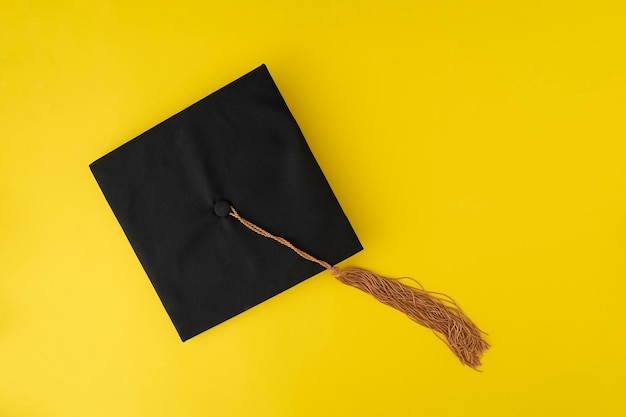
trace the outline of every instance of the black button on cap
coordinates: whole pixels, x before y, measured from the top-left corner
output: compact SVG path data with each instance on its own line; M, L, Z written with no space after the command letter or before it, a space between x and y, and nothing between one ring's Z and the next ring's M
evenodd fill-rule
M214 207L214 211L217 216L224 217L228 216L228 215L230 211L230 203L224 200L220 200L215 203Z

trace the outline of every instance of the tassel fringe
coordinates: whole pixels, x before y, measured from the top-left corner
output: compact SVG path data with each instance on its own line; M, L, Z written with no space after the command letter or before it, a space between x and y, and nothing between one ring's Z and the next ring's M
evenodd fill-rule
M371 295L382 303L404 313L411 319L423 326L432 330L450 349L459 359L462 363L474 369L481 365L481 358L484 352L489 348L489 344L482 338L483 332L467 317L453 299L444 294L427 291L415 280L411 278L388 278L364 269L354 267L343 269L332 267L328 270L341 282ZM401 279L408 279L416 283L418 288L401 283Z

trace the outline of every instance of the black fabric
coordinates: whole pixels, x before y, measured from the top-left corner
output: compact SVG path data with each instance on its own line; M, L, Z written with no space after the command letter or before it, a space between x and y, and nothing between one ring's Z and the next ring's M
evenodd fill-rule
M92 172L173 322L182 340L186 340L260 303L321 271L322 267L301 258L289 249L269 239L256 235L230 216L223 216L224 203L232 203L242 216L319 258L334 264L360 251L362 247L311 152L302 134L266 68L264 64L254 70L121 146L90 165Z

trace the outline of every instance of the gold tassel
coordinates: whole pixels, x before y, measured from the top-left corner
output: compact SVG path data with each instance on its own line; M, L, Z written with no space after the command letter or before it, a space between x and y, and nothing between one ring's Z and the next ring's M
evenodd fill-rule
M398 279L385 277L364 269L353 267L345 269L341 269L315 257L296 247L284 238L274 235L239 215L231 205L229 215L237 219L247 228L262 236L272 239L289 248L305 259L317 263L325 268L341 282L359 289L371 295L384 304L404 313L410 318L421 325L431 329L451 350L458 357L462 363L475 369L481 365L481 356L489 348L489 344L481 337L483 333L464 313L452 298L444 294L427 291L415 280L411 278L406 278L416 283L418 287L409 286L400 282L403 278Z
M403 313L419 324L433 331L450 349L460 360L464 364L474 369L481 365L481 356L490 346L482 337L482 332L463 312L453 299L444 294L427 291L415 280L411 278L406 278L416 283L420 287L415 287L404 284L398 279L385 277L364 269L354 267L343 269L332 267L328 270L341 282L371 295L382 303Z

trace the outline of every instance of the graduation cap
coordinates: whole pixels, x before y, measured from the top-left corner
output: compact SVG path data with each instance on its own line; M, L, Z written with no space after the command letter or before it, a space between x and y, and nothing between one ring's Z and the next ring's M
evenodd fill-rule
M403 312L413 320L433 330L465 364L475 368L488 345L481 336L481 332L451 298L396 279L385 277L361 268L340 268L334 265L362 250L362 246L309 148L303 135L266 67L262 65L93 162L90 167L100 187L180 336L184 341L252 307L325 270L342 282L370 294L383 303Z

